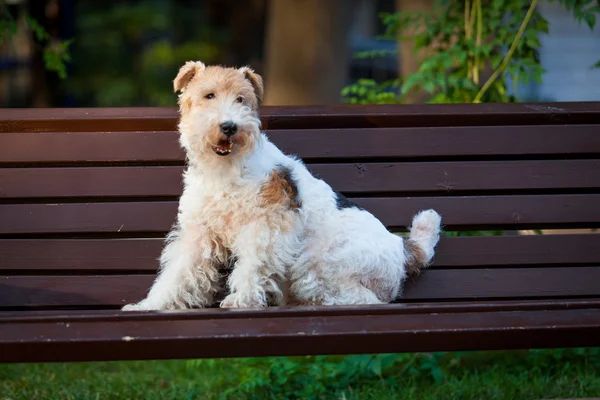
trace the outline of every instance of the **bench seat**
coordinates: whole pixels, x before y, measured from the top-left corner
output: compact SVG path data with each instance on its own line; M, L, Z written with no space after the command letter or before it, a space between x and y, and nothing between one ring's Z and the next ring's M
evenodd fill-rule
M417 210L434 207L442 216L447 236L441 240L431 269L407 282L404 294L395 304L371 306L272 308L260 310L230 310L212 309L160 312L120 312L122 305L142 299L155 276L164 236L175 220L185 157L177 142L177 111L169 108L27 109L0 109L0 362L73 361L432 351L600 346L600 236L594 230L600 226L600 103L553 103L545 104L283 107L264 107L260 118L268 135L284 151L302 157L311 171L354 202L375 214L392 231L403 232ZM524 230L551 230L553 234L524 234Z

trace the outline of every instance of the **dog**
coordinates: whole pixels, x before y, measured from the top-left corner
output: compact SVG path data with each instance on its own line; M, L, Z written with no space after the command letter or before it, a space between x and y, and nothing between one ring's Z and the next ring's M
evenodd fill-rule
M160 310L210 307L217 304L224 308L263 307L270 305L340 305L389 303L399 297L406 276L417 274L431 262L441 229L441 216L433 210L422 211L415 216L407 239L390 233L376 217L336 192L325 182L311 175L301 160L283 153L261 131L258 109L263 93L263 79L249 67L229 68L189 61L182 66L173 82L180 109L180 142L187 155L188 167L183 176L184 190L180 200L176 223L167 237L160 259L161 269L146 298L135 304L126 305L122 310ZM228 274L225 288L222 283L224 273Z

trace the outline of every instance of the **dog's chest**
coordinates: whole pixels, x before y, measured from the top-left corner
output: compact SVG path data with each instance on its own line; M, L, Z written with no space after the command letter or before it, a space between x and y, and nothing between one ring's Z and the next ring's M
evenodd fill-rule
M217 181L213 179L208 181L187 179L186 188L181 199L179 221L181 225L194 225L208 236L214 248L220 251L236 249L236 242L240 235L245 235L243 241L252 240L255 231L276 231L280 233L286 233L294 231L299 220L298 203L294 191L289 188L286 181L276 171L264 176L248 177L234 181Z
M197 201L192 210L193 217L197 222L209 231L214 240L218 241L220 245L230 248L242 229L250 224L262 216L263 212L259 199L260 187L252 185L246 185L244 186L230 186L228 190L208 192L199 194Z

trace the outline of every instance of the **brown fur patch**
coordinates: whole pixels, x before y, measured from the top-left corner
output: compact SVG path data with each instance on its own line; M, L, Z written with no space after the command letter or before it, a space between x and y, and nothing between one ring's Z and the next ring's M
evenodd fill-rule
M176 77L173 82L173 87L175 92L184 90L197 73L205 68L203 63L199 62L187 61L180 69Z
M261 194L263 205L281 205L289 207L291 209L296 209L302 207L298 195L298 190L296 185L291 176L290 171L286 168L273 170L270 177L261 189Z
M426 255L418 244L414 241L410 239L404 239L405 264L405 268L408 276L419 275L423 268L427 267L426 261Z
M244 67L239 69L244 75L247 80L249 80L253 87L256 95L259 101L261 101L263 97L264 93L264 87L262 77L254 72L250 67Z

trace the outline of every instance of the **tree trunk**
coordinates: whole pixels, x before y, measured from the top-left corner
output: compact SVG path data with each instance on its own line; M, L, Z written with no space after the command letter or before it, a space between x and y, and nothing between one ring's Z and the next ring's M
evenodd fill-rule
M418 70L421 63L427 54L426 51L414 52L414 40L408 39L399 43L399 75L404 78ZM399 12L416 12L431 13L435 0L396 0L396 10ZM426 101L428 97L428 92L421 91L407 95L405 103L422 103Z
M265 104L274 105L299 105L339 103L341 90L346 83L348 68L348 53L347 38L354 1L344 0L270 0L267 19L266 58L266 93Z

